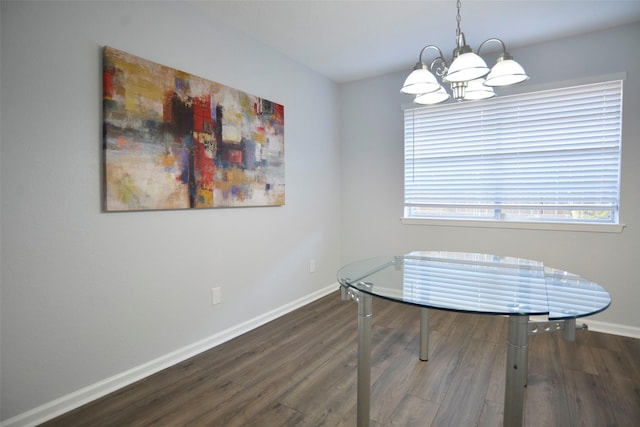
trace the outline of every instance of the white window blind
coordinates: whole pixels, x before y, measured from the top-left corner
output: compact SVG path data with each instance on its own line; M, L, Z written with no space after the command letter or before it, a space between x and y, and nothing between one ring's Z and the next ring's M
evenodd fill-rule
M495 98L490 100L405 109L405 218L485 219L527 221L595 222L618 223L622 101L622 80Z

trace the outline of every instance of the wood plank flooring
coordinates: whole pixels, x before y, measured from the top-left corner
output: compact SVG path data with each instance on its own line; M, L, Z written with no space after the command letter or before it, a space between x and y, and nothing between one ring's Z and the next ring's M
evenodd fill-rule
M257 426L356 426L356 405L357 305L342 301L337 291L248 333L44 424L49 427L64 426ZM371 426L457 426L502 426L506 354L507 319L499 317L430 310L430 354L428 363L418 359L419 309L374 298L373 310ZM579 330L575 342L564 341L558 333L530 337L529 380L525 393L525 427L576 426L640 426L640 340Z

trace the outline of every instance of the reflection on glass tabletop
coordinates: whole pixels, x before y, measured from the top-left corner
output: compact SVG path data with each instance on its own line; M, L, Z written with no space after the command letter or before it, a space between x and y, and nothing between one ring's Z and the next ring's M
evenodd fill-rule
M547 315L552 320L581 317L597 313L607 308L611 301L609 293L601 286L578 275L544 266L541 262L516 258L473 253L421 251L395 256L369 258L346 265L338 271L338 281L343 287L356 289L369 294L395 301L424 307L474 313L509 315Z

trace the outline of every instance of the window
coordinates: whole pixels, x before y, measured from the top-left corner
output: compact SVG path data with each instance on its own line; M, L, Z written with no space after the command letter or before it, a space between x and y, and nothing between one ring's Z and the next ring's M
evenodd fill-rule
M496 98L489 100L406 109L404 114L405 134L404 196L405 204L405 218L414 218L533 222L601 223L618 224L622 99L622 80Z

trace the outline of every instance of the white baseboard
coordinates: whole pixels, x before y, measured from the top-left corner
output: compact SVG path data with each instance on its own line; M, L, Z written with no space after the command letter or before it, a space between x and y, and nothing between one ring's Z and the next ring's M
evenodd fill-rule
M617 324L587 319L582 320L578 318L576 324L580 324L584 323L588 325L589 330L611 334L625 336L635 338L640 338L640 328Z
M1 422L0 427L32 427L47 421L151 375L230 340L320 298L338 290L339 285L335 283L327 287L252 319L207 338L127 371L86 387L11 418Z

